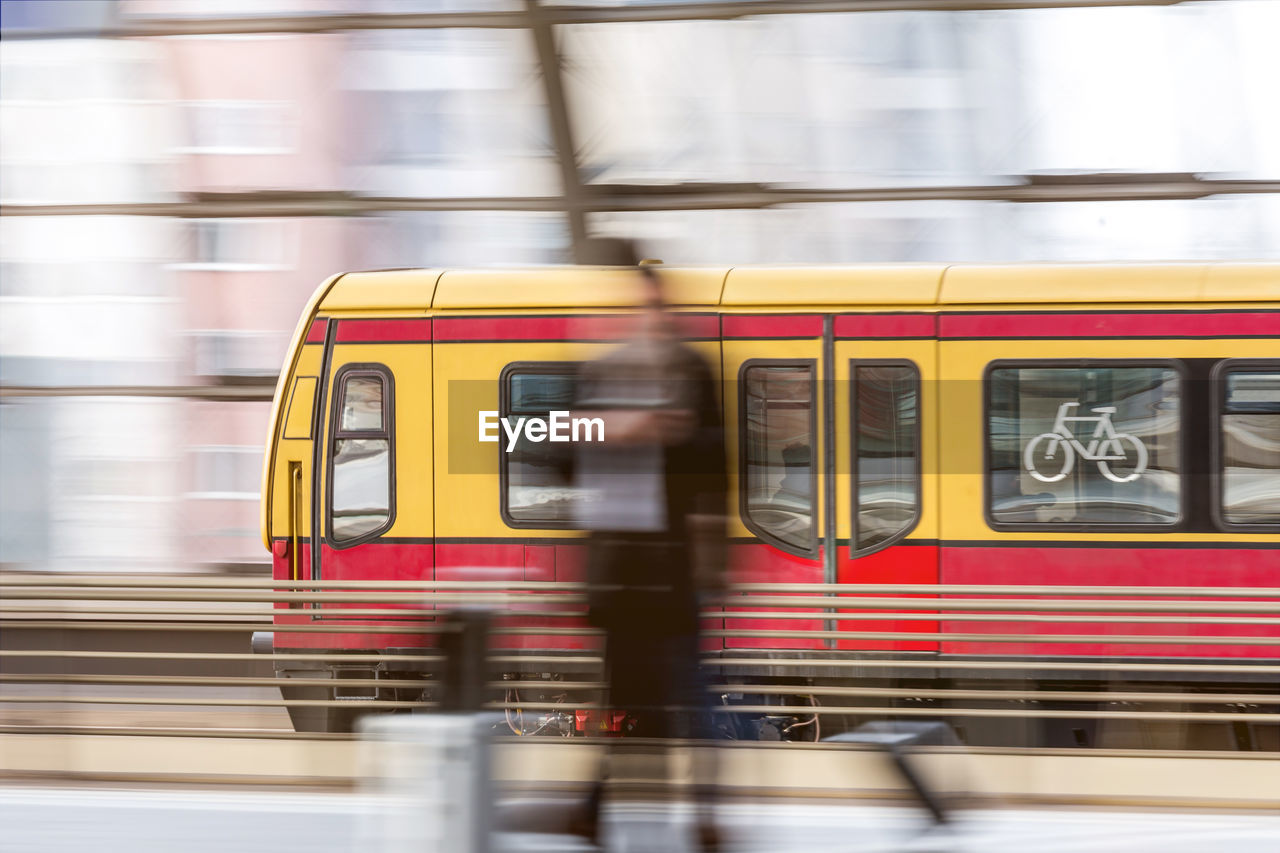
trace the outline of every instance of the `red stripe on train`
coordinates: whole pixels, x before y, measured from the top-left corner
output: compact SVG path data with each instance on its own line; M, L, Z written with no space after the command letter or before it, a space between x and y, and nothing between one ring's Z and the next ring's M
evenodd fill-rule
M790 338L821 337L823 321L821 316L809 315L725 315L722 319L723 337L728 338L759 339L766 338Z
M1196 313L1142 313L946 314L941 317L940 338L1079 338L1102 337L1195 337L1280 336L1280 312L1250 312Z
M309 328L305 343L311 344L324 342L328 321L325 319L315 319Z
M1017 547L943 547L940 580L945 584L1222 587L1241 588L1274 588L1280 585L1280 553L1273 549L1221 548L1116 548L1039 546ZM1245 658L1280 658L1280 647L1254 644L1196 644L1196 638L1219 636L1264 637L1277 635L1278 625L1163 623L1128 623L1122 613L1093 613L1097 622L1067 623L958 622L942 619L943 630L951 633L1125 636L1147 635L1185 637L1185 642L1153 644L1110 642L1025 642L943 641L941 651L956 654L1028 654L1032 655Z
M621 340L632 334L636 315L578 315L511 317L435 317L435 340L440 342L599 340ZM719 339L719 316L711 314L675 314L675 322L682 335L696 339Z
M418 319L377 319L345 320L339 321L336 336L337 343L372 342L418 342L429 343L431 339L431 320L427 318Z
M934 338L936 333L936 316L929 314L860 314L856 315L842 315L834 317L834 334L837 339L884 338Z

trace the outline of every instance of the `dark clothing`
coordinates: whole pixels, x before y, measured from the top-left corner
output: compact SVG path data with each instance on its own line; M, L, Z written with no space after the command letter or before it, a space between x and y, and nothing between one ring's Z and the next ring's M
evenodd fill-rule
M660 467L661 529L640 531L593 529L588 547L589 618L592 625L608 630L642 630L650 636L696 634L698 595L689 518L697 513L718 516L724 513L725 487L723 432L712 373L702 357L689 347L674 341L642 348L625 346L602 359L585 365L579 379L578 409L605 408L671 408L693 412L696 422L689 439L679 444L645 448ZM607 454L620 451L580 445L577 465L609 465ZM638 492L643 492L637 475L620 474L619 485L625 494L628 475L635 478Z
M687 738L708 736L709 714L703 713L707 702L705 677L699 663L697 635L688 634L659 637L645 636L635 631L610 631L606 637L608 665L615 677L610 678L610 705L625 710L635 718L634 736L657 738Z
M578 410L665 409L693 412L694 424L688 438L678 443L609 448L607 434L603 447L578 446L577 466L593 470L592 483L603 484L603 500L614 504L594 517L629 522L628 510L639 520L629 529L591 528L587 569L589 622L604 631L609 707L625 711L636 721L632 735L661 738L710 736L710 714L698 646L699 572L707 554L719 554L696 536L690 519L696 515L721 518L725 510L725 452L715 384L710 367L694 349L674 341L638 341L584 366L579 382ZM710 811L715 765L705 758L695 764L695 793L704 808L699 820L707 850L714 835ZM589 799L587 825L595 827L603 792L603 775ZM611 742L611 750L623 747L621 742Z

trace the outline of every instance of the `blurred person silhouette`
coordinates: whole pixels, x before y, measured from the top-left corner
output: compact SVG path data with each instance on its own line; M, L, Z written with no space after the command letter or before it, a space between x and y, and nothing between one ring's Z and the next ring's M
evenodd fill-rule
M652 265L639 265L633 245L625 241L597 241L604 264L636 267L642 301L632 337L603 357L582 366L574 410L604 421L604 442L578 444L575 449L575 482L592 498L579 504L577 524L590 532L587 571L589 622L604 632L608 707L627 712L636 722L631 735L651 738L712 737L706 678L699 663L698 609L722 590L726 485L723 431L711 365L694 349L681 341L665 304L662 279ZM714 814L716 764L711 749L696 749L693 784L699 843L703 850L720 849ZM596 840L606 779L619 754L638 751L624 738L611 740L597 781L575 830Z

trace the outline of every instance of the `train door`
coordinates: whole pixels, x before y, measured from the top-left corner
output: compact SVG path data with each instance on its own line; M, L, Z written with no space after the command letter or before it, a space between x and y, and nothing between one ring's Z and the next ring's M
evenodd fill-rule
M828 580L823 557L830 551L824 508L827 497L824 458L823 408L825 369L823 362L824 318L817 314L735 313L730 306L722 317L722 349L725 415L730 466L730 525L729 564L733 579L737 583L822 583ZM759 616L725 618L725 648L805 649L825 647L824 639L806 635L824 628L820 610L785 610L745 607L742 601L729 600L727 610L759 612Z
M311 555L313 475L319 416L316 409L323 366L326 320L314 320L303 341L291 378L291 384L284 399L283 425L274 448L276 455L273 473L270 528L274 579L296 581L311 577Z
M324 580L430 580L433 563L433 494L431 484L431 319L420 316L409 318L345 318L329 320L326 338L326 364L320 393L323 401L316 494L313 500L313 528L322 532L321 547L312 555L312 577ZM407 636L360 635L360 644L390 647L414 644ZM315 616L338 618L341 610L362 605L324 605Z
M839 546L836 562L836 582L852 587L871 584L902 586L938 583L938 509L936 462L938 415L937 401L935 315L927 312L837 314L832 321L835 392L836 514ZM838 641L838 648L874 651L936 651L937 613L857 609L838 613L835 627L849 637Z

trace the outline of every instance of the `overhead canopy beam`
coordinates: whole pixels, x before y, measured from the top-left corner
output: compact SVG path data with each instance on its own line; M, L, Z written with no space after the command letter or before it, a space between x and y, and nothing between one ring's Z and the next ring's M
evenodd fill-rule
M116 386L48 386L0 385L0 399L36 398L53 397L135 397L180 398L225 402L270 401L274 398L276 376L263 377L263 382L252 385L194 385L172 386L150 385Z
M562 206L568 221L570 254L574 263L586 263L588 233L586 224L585 189L579 168L577 148L574 139L563 79L561 59L556 42L556 35L546 10L538 0L525 0L528 23L537 55L547 109L547 117L562 184Z
M169 202L62 204L10 204L0 207L0 216L55 216L118 215L196 218L350 216L409 211L438 212L484 211L573 213L767 208L785 205L902 201L986 201L1020 203L1170 200L1189 200L1218 195L1280 193L1280 180L1201 179L1197 177L1126 175L1122 181L1109 176L1079 176L1077 180L1048 181L1015 179L1005 184L827 189L745 184L685 184L660 186L584 185L576 199L556 196L470 197L443 198L362 196L344 193L283 193L205 194L188 200Z
M628 6L550 6L541 10L548 25L709 20L730 20L757 16L898 11L941 12L1150 6L1174 6L1190 0L744 0L740 2L712 1ZM474 28L524 29L530 23L525 10L478 12L378 13L275 15L228 17L133 17L116 26L97 29L65 30L7 29L4 38L143 37L269 33L323 33L363 30Z

